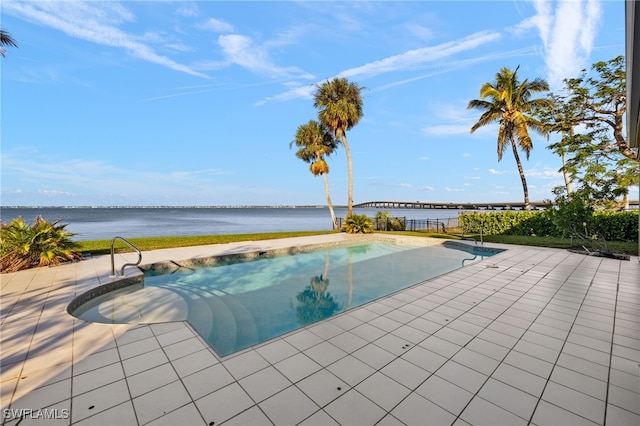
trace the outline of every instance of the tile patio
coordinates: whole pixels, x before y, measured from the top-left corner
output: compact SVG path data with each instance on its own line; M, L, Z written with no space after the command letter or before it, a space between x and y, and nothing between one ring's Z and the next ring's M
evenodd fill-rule
M624 261L586 256L555 249L509 246L507 251L249 349L220 358L187 322L140 325L108 325L83 322L67 314L65 308L78 294L110 281L110 256L99 256L53 268L40 268L1 276L0 328L2 425L7 425L28 424L119 425L479 425L640 424L640 264L637 257ZM143 252L143 264L226 253L261 250L349 238L345 234ZM135 255L118 255L116 265L130 260Z

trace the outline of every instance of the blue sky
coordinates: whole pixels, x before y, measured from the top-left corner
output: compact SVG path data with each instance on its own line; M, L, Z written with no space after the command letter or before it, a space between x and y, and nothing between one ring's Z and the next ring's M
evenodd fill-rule
M478 98L481 84L493 80L500 67L519 67L520 79L545 78L554 90L561 90L563 78L572 77L595 62L624 54L624 1L460 1L364 2L284 1L273 2L169 1L98 2L1 0L1 26L19 43L1 59L2 205L302 205L326 203L322 178L313 176L289 146L298 126L318 117L312 99L315 85L336 76L346 77L364 87L364 118L347 134L353 157L354 201L389 200L459 202L522 201L522 186L510 151L497 162L495 127L485 127L471 135L469 130L481 113L465 109L470 99ZM529 162L523 159L531 200L552 199L551 188L561 184L560 159L545 148L549 142L536 135ZM347 173L344 149L329 158L331 195L335 204L346 204Z

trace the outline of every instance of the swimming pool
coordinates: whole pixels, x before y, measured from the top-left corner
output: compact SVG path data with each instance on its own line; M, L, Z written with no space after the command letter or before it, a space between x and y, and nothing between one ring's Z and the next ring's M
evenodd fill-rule
M151 323L186 320L209 342L219 355L224 356L329 317L495 254L491 251L478 251L471 246L460 245L449 248L444 245L427 246L401 245L378 241L355 245L326 247L317 250L286 255L272 255L264 253L252 259L229 259L207 267L177 267L169 273L145 272L144 282L118 289L88 301L71 312L74 316L87 321L107 323Z

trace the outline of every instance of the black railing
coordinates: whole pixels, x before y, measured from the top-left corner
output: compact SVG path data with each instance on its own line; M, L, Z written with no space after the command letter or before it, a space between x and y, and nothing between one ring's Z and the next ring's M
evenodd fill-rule
M457 228L459 225L458 218L432 219L406 219L406 217L390 217L381 219L370 218L374 226L374 230L393 231L415 231L443 233L447 233L449 228ZM338 227L341 228L344 222L344 218L337 218Z

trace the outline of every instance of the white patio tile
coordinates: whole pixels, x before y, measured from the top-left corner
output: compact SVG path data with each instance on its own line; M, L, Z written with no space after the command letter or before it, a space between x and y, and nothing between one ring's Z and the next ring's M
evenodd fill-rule
M556 365L549 380L604 401L607 396L607 383L605 382L569 369Z
M477 426L488 425L486 426L505 425L513 426L518 425L527 425L528 421L513 414L481 398L476 397L472 399L468 406L464 410L460 416L460 418L472 425Z
M386 412L381 408L355 390L352 389L328 405L324 409L327 413L341 425L371 425L375 424L386 415Z
M490 378L479 391L478 396L524 419L528 420L533 413L538 401L538 398L494 379Z
M323 341L319 336L307 330L302 330L284 338L284 340L291 344L299 350L305 350Z
M235 380L223 366L222 364L217 364L182 378L182 382L191 396L191 398L195 400L226 386L234 382Z
M240 379L247 376L268 366L269 364L257 351L249 351L225 360L224 359L223 364L236 379Z
M435 373L437 376L457 385L470 392L475 393L478 391L487 379L487 376L455 362L453 361L448 361Z
M117 349L115 347L107 350L98 352L78 361L74 362L73 367L73 374L80 374L120 361Z
M592 397L564 386L557 384L549 381L542 396L543 400L560 406L578 415L586 418L594 422L598 423L603 421L605 413L605 405L604 401Z
M93 416L84 419L78 422L74 421L73 425L84 426L90 426L103 425L107 426L112 425L136 425L138 424L134 409L131 401L126 401L126 402L103 411ZM185 426L191 426L186 424L185 424Z
M278 370L292 382L295 383L304 378L312 374L323 367L302 353L299 353L280 362L274 365Z
M456 353L463 347L453 342L448 341L437 336L430 336L418 345L442 356L448 358L452 357Z
M340 379L352 386L354 386L376 371L375 369L365 363L350 355L330 365L326 368Z
M504 360L503 362L534 374L546 379L548 378L553 368L553 364L517 351L511 351Z
M161 348L154 335L151 337L147 338L122 345L118 345L118 349L121 359L125 360L132 357L148 353Z
M297 353L298 353L298 349L293 346L282 339L278 339L274 341L265 345L259 347L255 349L262 357L270 363L274 364Z
M447 358L423 348L419 346L417 346L408 350L401 358L417 366L430 373L434 372L444 364L447 360Z
M473 351L464 347L450 359L486 375L491 375L500 363L500 361Z
M312 400L319 406L323 407L349 390L350 386L346 383L327 370L323 369L300 381L296 386L300 389Z
M161 349L158 349L153 351L124 360L122 363L126 375L130 376L168 362L169 361L164 353Z
M172 361L190 354L197 352L206 348L202 342L196 337L191 337L191 338L184 340L171 344L163 344L163 349L167 356Z
M532 424L539 426L575 425L576 426L594 426L602 423L600 422L593 422L585 418L543 400L541 399L532 418Z
M256 406L250 408L234 417L230 420L224 423L227 426L274 426L266 415Z
M270 366L237 381L255 402L260 402L268 398L293 384L274 367Z
M144 326L140 327L137 327L130 330L121 335L116 337L116 341L119 346L123 346L127 344L154 337L153 333L150 327Z
M413 390L427 379L431 374L431 373L401 358L397 358L388 364L379 371L393 379L397 382L410 389Z
M352 356L364 362L375 369L379 369L394 359L395 355L379 347L374 344L369 344L352 353Z
M492 375L493 378L537 397L541 395L546 384L546 379L545 379L527 371L517 368L503 362Z
M411 392L407 387L403 386L380 372L376 372L354 388L388 412Z
M31 385L24 380L20 380L11 407L13 409L38 409L47 407L54 404L71 398L71 379L67 379L55 383L37 388L25 394L21 387L32 389Z
M74 422L78 421L87 417L92 416L129 400L130 398L127 386L125 380L122 380L74 397L72 408L71 417Z
M329 340L330 343L341 349L347 353L351 353L364 346L369 342L356 335L348 331L343 333L342 333Z
M613 425L636 425L640 424L640 415L623 409L618 407L614 405L608 404L607 409L606 424Z
M386 333L381 329L373 326L367 323L363 323L365 324L360 325L351 330L351 334L352 333L365 340L369 342L372 342L383 336Z
M433 375L415 391L425 398L457 416L474 396L474 394L435 375Z
M159 388L179 379L179 378L170 364L167 363L131 376L126 377L132 397L136 397L155 389Z
M325 341L303 352L307 356L322 366L326 366L330 364L347 355L347 353L329 342Z
M254 403L251 399L237 383L234 383L207 395L195 401L196 406L207 424L213 422L217 425L241 413L254 405Z
M308 332L309 331L319 336L322 340L327 340L343 332L343 329L329 322L321 322L308 328Z
M219 363L218 359L207 349L203 349L203 350L190 354L172 361L172 364L180 376L186 376Z
M299 426L341 426L323 410L319 410L311 416L304 420L303 422L299 423ZM246 426L244 425L237 425L240 426ZM268 424L271 425L271 423Z
M453 423L456 417L452 414L435 404L425 399L416 393L412 393L395 408L389 413L405 424L410 425L421 425L425 426L448 425Z
M608 402L619 407L632 412L640 416L640 394L627 389L623 388L610 384L609 387Z
M137 397L133 398L133 403L138 419L141 424L147 423L178 408L191 402L191 398L180 381L176 381Z
M190 403L179 408L146 424L149 426L173 426L177 425L184 426L208 426L198 411L194 403ZM124 424L123 422L118 424Z
M121 380L125 378L124 372L121 363L115 363L78 375L74 375L72 380L73 388L73 396L101 387L107 384Z
M292 386L273 396L259 404L260 407L271 421L277 425L285 425L296 424L310 416L320 408L301 391L294 386Z

